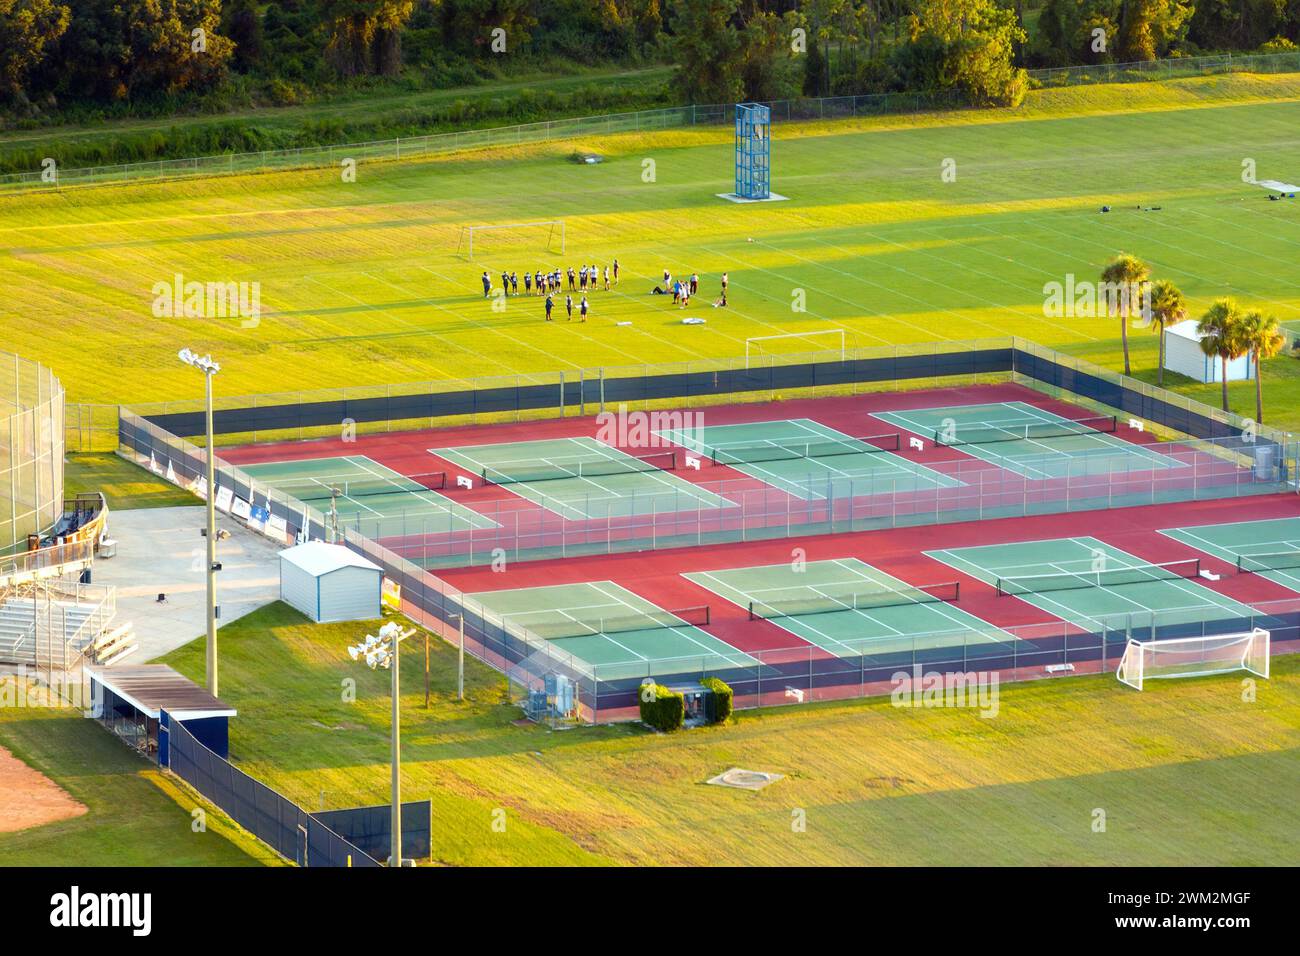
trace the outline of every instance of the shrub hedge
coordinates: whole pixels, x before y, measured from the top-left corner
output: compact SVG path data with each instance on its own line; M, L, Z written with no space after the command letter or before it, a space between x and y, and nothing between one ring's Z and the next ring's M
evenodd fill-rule
M665 732L677 731L683 727L685 716L685 700L683 695L661 685L643 685L640 695L640 715L643 722L656 729Z
M731 717L734 707L734 696L732 688L718 677L707 677L701 680L701 684L713 692L707 700L706 709L706 715L710 723L725 723Z

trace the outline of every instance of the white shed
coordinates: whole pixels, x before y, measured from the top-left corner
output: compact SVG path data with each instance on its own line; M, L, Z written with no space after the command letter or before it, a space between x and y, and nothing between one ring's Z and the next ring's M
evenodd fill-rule
M1218 357L1205 355L1200 348L1201 335L1197 332L1198 320L1189 319L1168 327L1164 332L1165 340L1165 368L1204 383L1218 383L1221 379L1222 362ZM1249 356L1243 356L1228 363L1228 381L1234 381L1253 378L1253 367Z
M316 622L334 622L381 618L381 594L383 571L378 565L344 546L312 541L280 552L280 598Z

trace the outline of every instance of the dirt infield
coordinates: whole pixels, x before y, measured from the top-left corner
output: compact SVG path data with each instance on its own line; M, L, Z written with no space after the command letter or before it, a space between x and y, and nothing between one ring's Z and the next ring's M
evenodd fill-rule
M0 832L13 832L79 816L87 812L87 808L75 800L53 781L15 757L5 747L0 747Z

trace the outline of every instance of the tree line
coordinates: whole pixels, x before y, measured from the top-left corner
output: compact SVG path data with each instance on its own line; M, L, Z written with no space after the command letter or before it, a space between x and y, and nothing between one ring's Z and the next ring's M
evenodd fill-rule
M233 93L281 104L311 97L317 90L390 79L435 89L562 64L676 63L673 98L704 102L899 91L950 92L973 104L1015 104L1026 90L1025 67L1117 62L1232 50L1287 50L1300 43L1300 0L275 0L0 0L0 107L9 117L43 117L78 109L171 112Z

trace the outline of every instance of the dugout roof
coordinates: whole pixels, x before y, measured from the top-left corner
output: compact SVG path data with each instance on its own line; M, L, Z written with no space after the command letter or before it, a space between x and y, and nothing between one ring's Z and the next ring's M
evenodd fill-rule
M165 709L174 719L182 721L218 717L232 717L237 714L233 708L166 665L138 665L107 668L89 671L91 678L151 718L158 718Z

